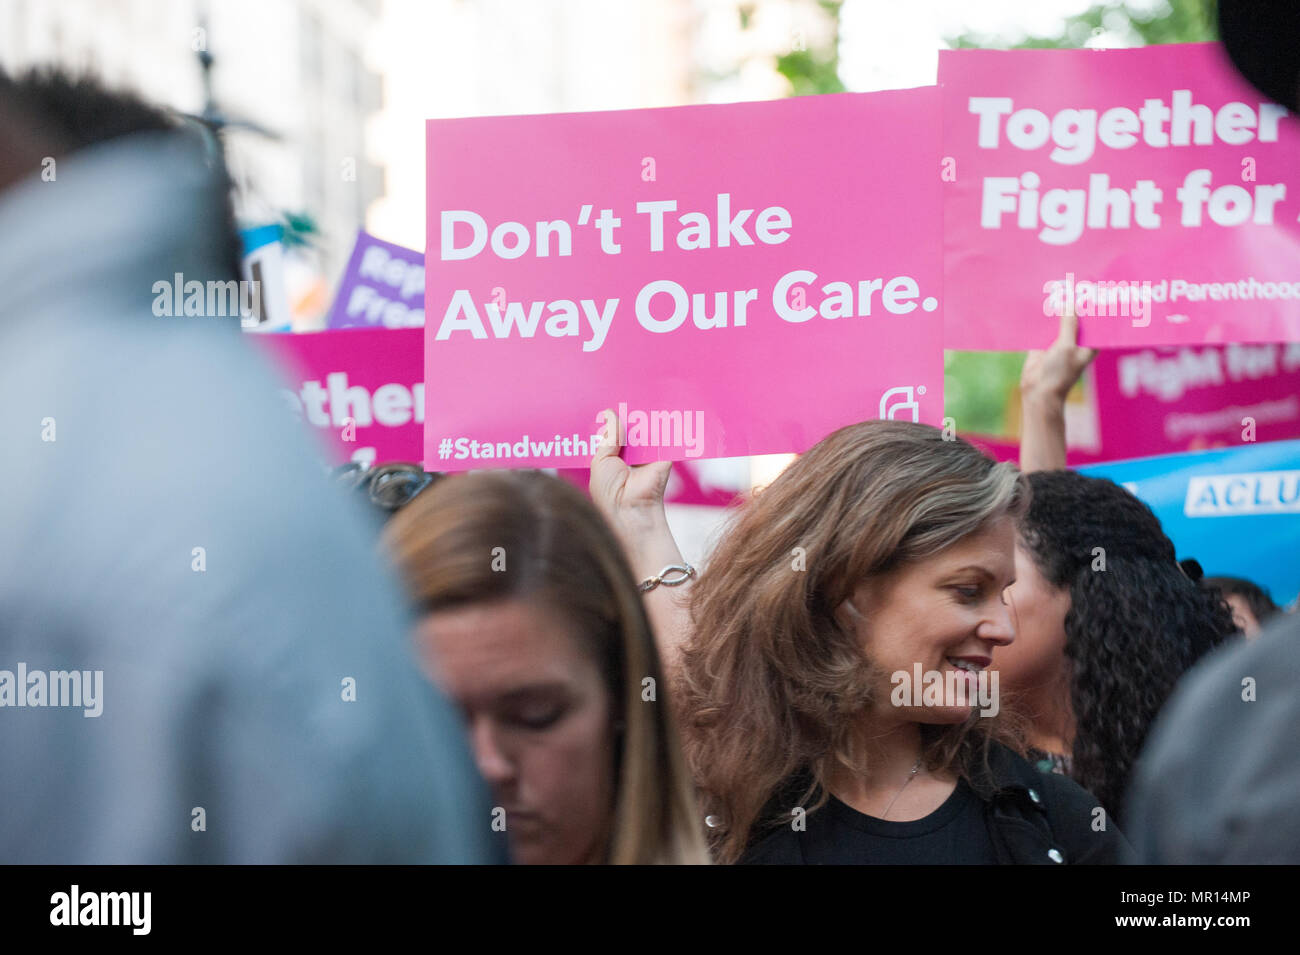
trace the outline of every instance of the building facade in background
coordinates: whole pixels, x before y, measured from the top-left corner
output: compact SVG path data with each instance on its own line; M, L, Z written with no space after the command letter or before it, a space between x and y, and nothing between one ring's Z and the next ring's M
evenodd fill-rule
M825 42L829 18L813 0L0 0L0 65L10 70L49 63L97 72L106 81L186 112L202 113L206 98L199 49L212 54L212 96L221 113L235 121L226 136L239 216L248 225L276 221L286 213L305 213L318 226L317 253L306 261L313 276L289 275L297 328L319 326L359 227L409 248L424 249L425 118L638 108L767 99L789 94L789 82L777 71L777 56Z
M278 220L286 213L306 213L319 227L319 286L299 283L299 294L314 297L307 307L323 311L329 302L323 291L346 261L358 225L383 189L382 169L367 156L366 123L381 108L380 76L366 65L365 48L381 13L377 0L0 0L0 65L11 71L47 64L95 72L111 86L131 89L151 100L194 114L202 113L206 100L199 51L205 47L212 56L212 95L220 112L236 122L226 132L230 165L237 184L236 207L241 221L254 225ZM242 120L273 135L267 136L240 124Z

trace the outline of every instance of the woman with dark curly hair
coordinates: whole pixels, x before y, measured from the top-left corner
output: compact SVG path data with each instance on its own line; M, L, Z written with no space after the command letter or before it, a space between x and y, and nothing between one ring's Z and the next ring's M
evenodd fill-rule
M1189 578L1176 561L1175 549L1151 509L1125 489L1108 480L1083 476L1065 468L1064 398L1095 353L1075 346L1077 319L1068 314L1062 318L1061 335L1051 348L1028 356L1021 384L1024 419L1021 462L1031 485L1031 503L1020 522L1016 553L1016 582L1009 592L1016 622L1017 642L997 654L1007 708L1030 721L1029 742L1039 754L1039 766L1067 774L1097 796L1109 815L1118 818L1129 775L1152 722L1184 672L1235 629L1230 613L1217 594Z
M1130 771L1154 718L1184 672L1235 629L1230 615L1216 594L1197 585L1177 565L1174 547L1149 507L1114 482L1065 470L1030 473L1030 506L1020 522L1015 583L1009 592L1019 642L998 655L1007 706L1033 720L1030 742L1046 756L1068 756L1058 762L1074 779L1097 796L1108 813L1117 818Z

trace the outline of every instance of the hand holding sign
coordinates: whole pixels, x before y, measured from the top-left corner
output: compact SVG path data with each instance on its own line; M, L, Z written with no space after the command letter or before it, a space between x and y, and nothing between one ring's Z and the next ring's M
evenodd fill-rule
M606 409L602 414L603 423L591 464L590 481L591 498L621 540L637 580L659 573L665 567L685 564L668 524L664 508L664 494L672 466L668 460L630 467L618 454L626 439L622 423L612 410ZM689 634L689 615L678 589L660 587L646 593L644 599L661 656L668 668L675 667L679 647Z
M625 537L638 537L648 530L653 531L667 528L663 504L664 493L671 469L671 462L661 461L633 467L628 465L620 456L620 450L626 443L627 437L622 424L612 410L606 409L601 415L599 437L591 463L590 493L593 500L612 525Z

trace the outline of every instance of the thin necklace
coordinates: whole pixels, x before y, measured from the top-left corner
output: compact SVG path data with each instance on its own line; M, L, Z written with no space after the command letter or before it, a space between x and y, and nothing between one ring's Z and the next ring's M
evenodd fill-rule
M909 783L915 778L919 771L921 761L921 757L919 756L911 771L907 779L888 805L880 818L885 819L889 811L894 803Z

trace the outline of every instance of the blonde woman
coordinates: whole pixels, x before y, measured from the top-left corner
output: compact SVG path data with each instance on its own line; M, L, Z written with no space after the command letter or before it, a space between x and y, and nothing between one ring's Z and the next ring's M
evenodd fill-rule
M462 709L477 765L495 794L494 818L475 823L503 829L514 860L532 864L627 863L700 863L708 861L701 822L669 708L669 695L648 622L628 565L617 542L591 503L567 483L539 472L478 472L444 479L413 498L388 524L384 539L421 614L417 637L426 672Z

